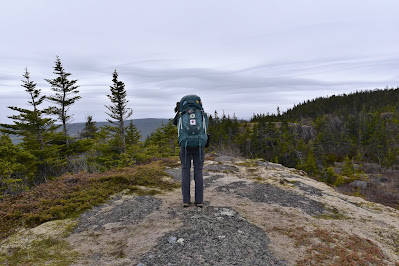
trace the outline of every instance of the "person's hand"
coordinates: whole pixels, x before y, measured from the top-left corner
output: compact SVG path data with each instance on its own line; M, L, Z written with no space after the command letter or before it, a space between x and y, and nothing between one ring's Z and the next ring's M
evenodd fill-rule
M178 111L179 113L179 110L180 102L176 102L176 106L174 110L176 114Z

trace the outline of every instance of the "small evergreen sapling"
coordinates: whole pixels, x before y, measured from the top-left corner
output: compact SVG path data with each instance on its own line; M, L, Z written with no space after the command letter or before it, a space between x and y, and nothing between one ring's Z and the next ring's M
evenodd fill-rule
M94 139L96 134L98 130L97 126L95 120L94 122L92 116L89 115L86 119L86 121L85 126L83 130L80 134L80 137L83 138Z

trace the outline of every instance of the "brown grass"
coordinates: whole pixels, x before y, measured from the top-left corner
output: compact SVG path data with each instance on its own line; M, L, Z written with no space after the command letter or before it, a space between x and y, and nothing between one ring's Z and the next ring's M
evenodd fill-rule
M380 265L384 264L385 257L381 249L376 244L369 240L361 237L355 234L332 232L322 229L306 230L305 227L292 225L293 226L289 229L276 226L267 231L276 231L293 239L296 246L304 246L306 249L306 257L296 262L299 265Z
M96 205L103 203L113 194L127 189L131 192L137 192L141 194L156 194L163 190L172 190L180 185L167 178L168 174L163 170L165 165L171 162L154 161L146 165L144 165L108 171L104 173L81 173L73 175L66 174L56 179L40 185L27 192L14 196L6 196L0 204L0 240L15 232L19 226L32 227L51 220L63 219L76 216ZM140 187L145 187L150 189L140 189Z

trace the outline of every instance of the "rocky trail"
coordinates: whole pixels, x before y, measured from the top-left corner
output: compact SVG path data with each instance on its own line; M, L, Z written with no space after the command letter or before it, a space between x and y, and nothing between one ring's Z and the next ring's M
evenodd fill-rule
M205 200L203 209L192 206L183 209L180 189L153 196L142 196L119 193L103 205L96 207L80 216L77 220L69 220L64 223L49 222L27 231L19 237L26 238L30 234L51 234L67 241L71 254L76 257L71 264L76 265L323 265L329 264L342 265L399 265L399 211L379 204L366 201L361 198L344 195L337 192L331 187L307 177L305 173L276 164L255 160L247 160L225 156L217 156L206 160L204 170ZM165 171L172 177L171 182L180 182L180 168L170 168ZM70 235L61 232L73 223L74 228ZM194 184L192 184L192 198L194 194Z

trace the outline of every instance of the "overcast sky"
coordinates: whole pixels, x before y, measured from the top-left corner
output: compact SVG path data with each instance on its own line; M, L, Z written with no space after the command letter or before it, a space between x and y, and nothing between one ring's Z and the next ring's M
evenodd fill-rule
M44 78L54 78L53 69L55 58L59 56L64 67L78 82L81 98L69 111L75 122L82 122L89 114L97 121L103 121L106 117L104 105L109 104L107 96L114 69L118 71L120 80L125 83L130 107L134 110L133 119L153 117L158 118L171 118L176 101L186 94L196 94L201 96L206 111L212 113L216 110L242 118L250 118L253 113L275 113L278 105L282 111L305 100L323 96L380 88L399 86L399 1L393 0L274 0L141 0L71 0L65 1L43 0L3 0L0 5L0 122L9 122L6 116L16 114L6 106L25 106L29 96L20 85L25 66L44 94L51 95L50 86L45 82Z

